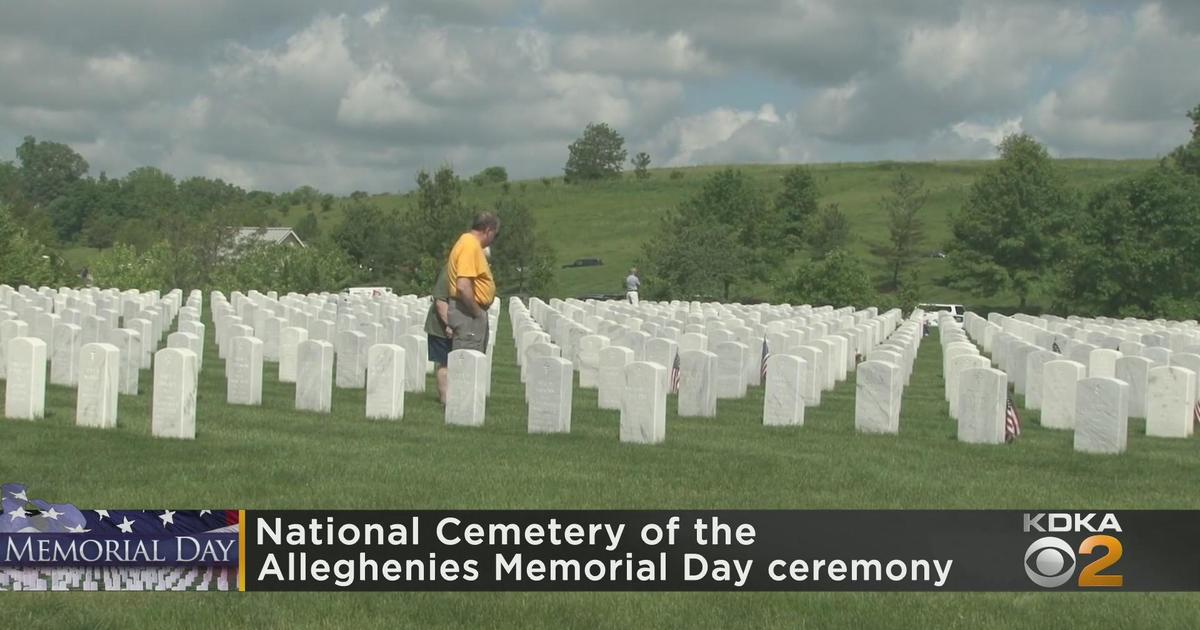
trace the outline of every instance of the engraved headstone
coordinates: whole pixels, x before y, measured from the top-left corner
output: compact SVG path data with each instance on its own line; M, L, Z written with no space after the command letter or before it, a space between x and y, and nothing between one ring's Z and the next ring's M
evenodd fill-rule
M116 346L106 343L89 343L81 347L79 365L79 381L77 397L76 424L80 426L103 428L115 428L117 423L120 359L120 351Z

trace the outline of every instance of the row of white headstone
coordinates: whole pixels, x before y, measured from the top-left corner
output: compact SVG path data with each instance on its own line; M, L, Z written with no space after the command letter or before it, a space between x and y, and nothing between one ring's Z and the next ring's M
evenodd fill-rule
M365 415L373 419L402 419L404 412L404 394L425 392L426 376L432 367L428 360L428 342L423 323L430 299L413 296L287 295L282 298L252 291L245 295L235 292L231 303L218 291L211 295L213 317L217 327L218 343L226 346L227 403L241 405L261 405L263 362L269 360L266 341L257 334L274 341L280 382L295 384L295 409L330 414L333 389L365 389ZM490 336L486 353L462 350L450 353L445 421L449 424L476 426L482 424L491 381L491 355L495 335ZM488 312L493 331L499 319L499 304ZM247 325L243 321L257 321L258 328Z
M157 292L147 292L66 288L58 289L21 287L17 291L0 284L0 375L5 378L5 417L32 420L44 418L47 372L50 383L77 388L76 425L112 429L118 421L119 394L138 395L140 369L151 366L151 354L180 310L181 291L175 290L160 298ZM162 357L161 368L155 360L156 387L153 402L152 434L178 438L186 422L166 410L173 405L185 408L187 396L183 391L172 392L159 389L159 372L168 373L178 362L174 353L163 354L163 350L153 356ZM94 335L81 335L81 327L73 322L82 317L96 325ZM189 305L198 308L202 296L194 291L189 298ZM22 317L40 322L40 337ZM194 401L195 357L191 363ZM98 311L107 315L102 318L86 313ZM102 339L82 344L84 337ZM161 382L168 385L171 379L165 375Z
M988 364L999 366L1005 388L1011 383L1016 394L1025 396L1025 408L1040 411L1042 427L1073 430L1075 450L1096 453L1122 453L1128 445L1128 418L1145 418L1147 436L1185 438L1193 434L1200 393L1200 338L1193 322L1092 320L1080 318L1033 317L1021 314L1010 317L993 313L986 319L968 312L961 327L950 326L953 335L962 335L962 328L992 354ZM977 354L974 344L957 345L946 340L945 333L947 388L975 359L960 357Z
M856 372L855 425L858 431L866 433L884 433L895 434L899 432L901 405L904 388L910 383L914 362L923 336L922 325L924 312L918 309L913 311L907 321L902 325L878 348L866 354L864 361L858 364Z
M513 335L529 408L529 432L569 432L575 372L581 388L596 388L599 408L621 410L621 441L655 444L664 440L667 394L676 392L679 417L714 417L719 399L744 398L748 387L761 385L765 358L764 424L774 426L803 425L804 407L820 405L820 394L844 379L860 354L868 352L895 330L900 314L898 310L879 315L875 309L862 310L762 305L751 307L715 304L642 302L636 307L623 302L543 301L533 298L527 308L519 299L509 301ZM915 351L905 348L908 370Z

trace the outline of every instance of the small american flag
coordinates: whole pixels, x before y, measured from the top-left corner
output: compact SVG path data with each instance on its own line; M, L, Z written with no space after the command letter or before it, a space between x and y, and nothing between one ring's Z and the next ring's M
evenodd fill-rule
M1061 350L1060 347L1056 341L1052 343L1052 350L1053 352L1061 354Z
M763 339L760 368L760 381L765 383L767 372L767 366L769 355L768 345L765 339Z
M680 376L680 358L679 353L677 350L674 355L673 364L671 369L670 382L670 392L676 394L679 392Z
M1006 399L1005 426L1005 439L1006 443L1011 443L1021 434L1021 425L1018 413L1012 401L1011 396Z

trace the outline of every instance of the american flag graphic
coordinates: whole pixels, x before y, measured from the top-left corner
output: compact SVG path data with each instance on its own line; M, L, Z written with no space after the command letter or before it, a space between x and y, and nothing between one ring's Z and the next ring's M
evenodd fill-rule
M769 353L768 345L765 339L764 340L762 346L760 369L760 382L765 383L767 374L767 368Z
M681 366L680 365L680 356L678 351L675 351L670 377L670 393L677 394L679 391Z
M1010 443L1020 436L1021 430L1021 425L1019 416L1010 396L1006 401L1005 424L1005 442Z
M142 540L202 534L236 534L239 529L239 512L235 510L81 510L70 504L52 503L31 497L24 484L8 483L0 486L0 534L73 534L138 539ZM236 567L177 564L173 566L0 566L0 591L16 590L155 591L238 590Z

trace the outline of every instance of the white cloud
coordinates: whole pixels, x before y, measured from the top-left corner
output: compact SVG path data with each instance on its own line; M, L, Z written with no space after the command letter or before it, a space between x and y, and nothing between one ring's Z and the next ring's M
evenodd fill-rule
M122 0L99 4L77 0L51 3L17 2L0 21L0 150L18 145L23 135L70 142L99 170L116 176L144 163L160 166L183 178L196 173L283 191L307 183L332 191L393 190L409 185L416 170L451 162L463 173L502 163L515 178L559 173L569 144L589 122L605 121L625 135L630 153L647 149L656 164L992 157L998 139L1018 129L1033 133L1062 155L1154 156L1186 139L1185 112L1200 101L1200 12L1187 0L1136 3L1014 0L1010 2L919 0L892 4L863 0L746 0L697 3L680 0L385 0L213 2Z

